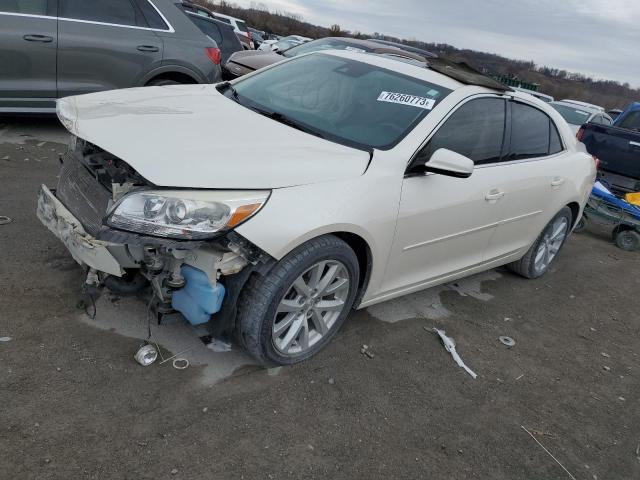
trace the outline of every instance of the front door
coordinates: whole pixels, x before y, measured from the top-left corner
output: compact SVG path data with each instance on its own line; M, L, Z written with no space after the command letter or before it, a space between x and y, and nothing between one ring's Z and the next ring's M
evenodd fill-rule
M28 109L44 111L55 108L56 88L57 21L55 16L56 0L41 0L28 2L0 2L0 109L7 111L23 111Z
M395 237L382 289L389 294L400 291L416 289L423 285L461 273L482 263L484 251L500 219L502 194L498 187L501 181L490 168L476 168L470 178L462 179L436 174L408 177L404 179ZM448 149L472 159L477 166L497 161L501 158L505 135L506 100L493 95L469 100L451 114L444 124L436 131L414 160L427 162L433 153L440 148Z

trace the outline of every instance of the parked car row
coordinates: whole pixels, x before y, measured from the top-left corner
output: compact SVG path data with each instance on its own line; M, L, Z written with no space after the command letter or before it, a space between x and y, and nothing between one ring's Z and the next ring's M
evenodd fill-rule
M221 51L214 38L221 39L221 46L226 46L222 29L219 36L211 30L206 36L174 0L76 0L24 1L0 1L0 113L26 112L37 113L55 112L55 102L57 98L80 94L128 87L185 83L214 83L221 79Z
M397 58L420 63L425 65L426 60L423 55L400 49L396 46L384 44L377 42L344 37L328 37L297 45L285 50L239 52L232 55L224 65L225 71L232 77L238 77L286 59L313 52L327 50L343 50L372 53L390 56ZM428 52L424 52L429 54L431 59L436 56Z

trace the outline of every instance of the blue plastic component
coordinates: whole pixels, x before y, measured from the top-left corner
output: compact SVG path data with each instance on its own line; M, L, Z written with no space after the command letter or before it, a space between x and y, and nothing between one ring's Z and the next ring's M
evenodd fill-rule
M206 273L199 269L188 265L181 266L181 272L186 281L186 283L184 287L174 292L172 298L172 307L181 313L191 324L196 325L205 323L209 321L212 314L216 313L220 310L225 293L225 287L220 283L216 283L215 287L212 286Z

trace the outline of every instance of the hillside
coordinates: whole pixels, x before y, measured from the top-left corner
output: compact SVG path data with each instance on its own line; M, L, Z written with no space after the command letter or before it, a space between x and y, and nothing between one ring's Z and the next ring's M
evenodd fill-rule
M422 48L454 60L467 62L479 70L489 74L507 75L527 82L539 84L539 91L552 95L557 99L570 98L601 105L607 109L624 107L633 101L640 101L640 89L632 89L629 85L610 80L597 80L581 74L546 66L539 66L531 61L516 60L503 57L497 54L457 48L447 44L394 38L379 33L367 34L342 30L338 24L328 27L314 25L304 21L301 17L284 12L271 12L262 4L258 4L252 8L245 9L224 1L202 0L190 0L213 10L244 19L249 25L257 29L284 36L294 34L317 38L329 36L351 36L359 38L378 38L395 41Z

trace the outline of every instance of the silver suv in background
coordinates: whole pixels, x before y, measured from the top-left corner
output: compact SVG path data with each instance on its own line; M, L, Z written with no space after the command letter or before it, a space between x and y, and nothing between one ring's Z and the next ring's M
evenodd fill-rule
M221 79L220 51L214 41L208 37L170 0L3 0L0 6L0 113L55 113L55 99L68 96L127 87L181 83L214 83Z

